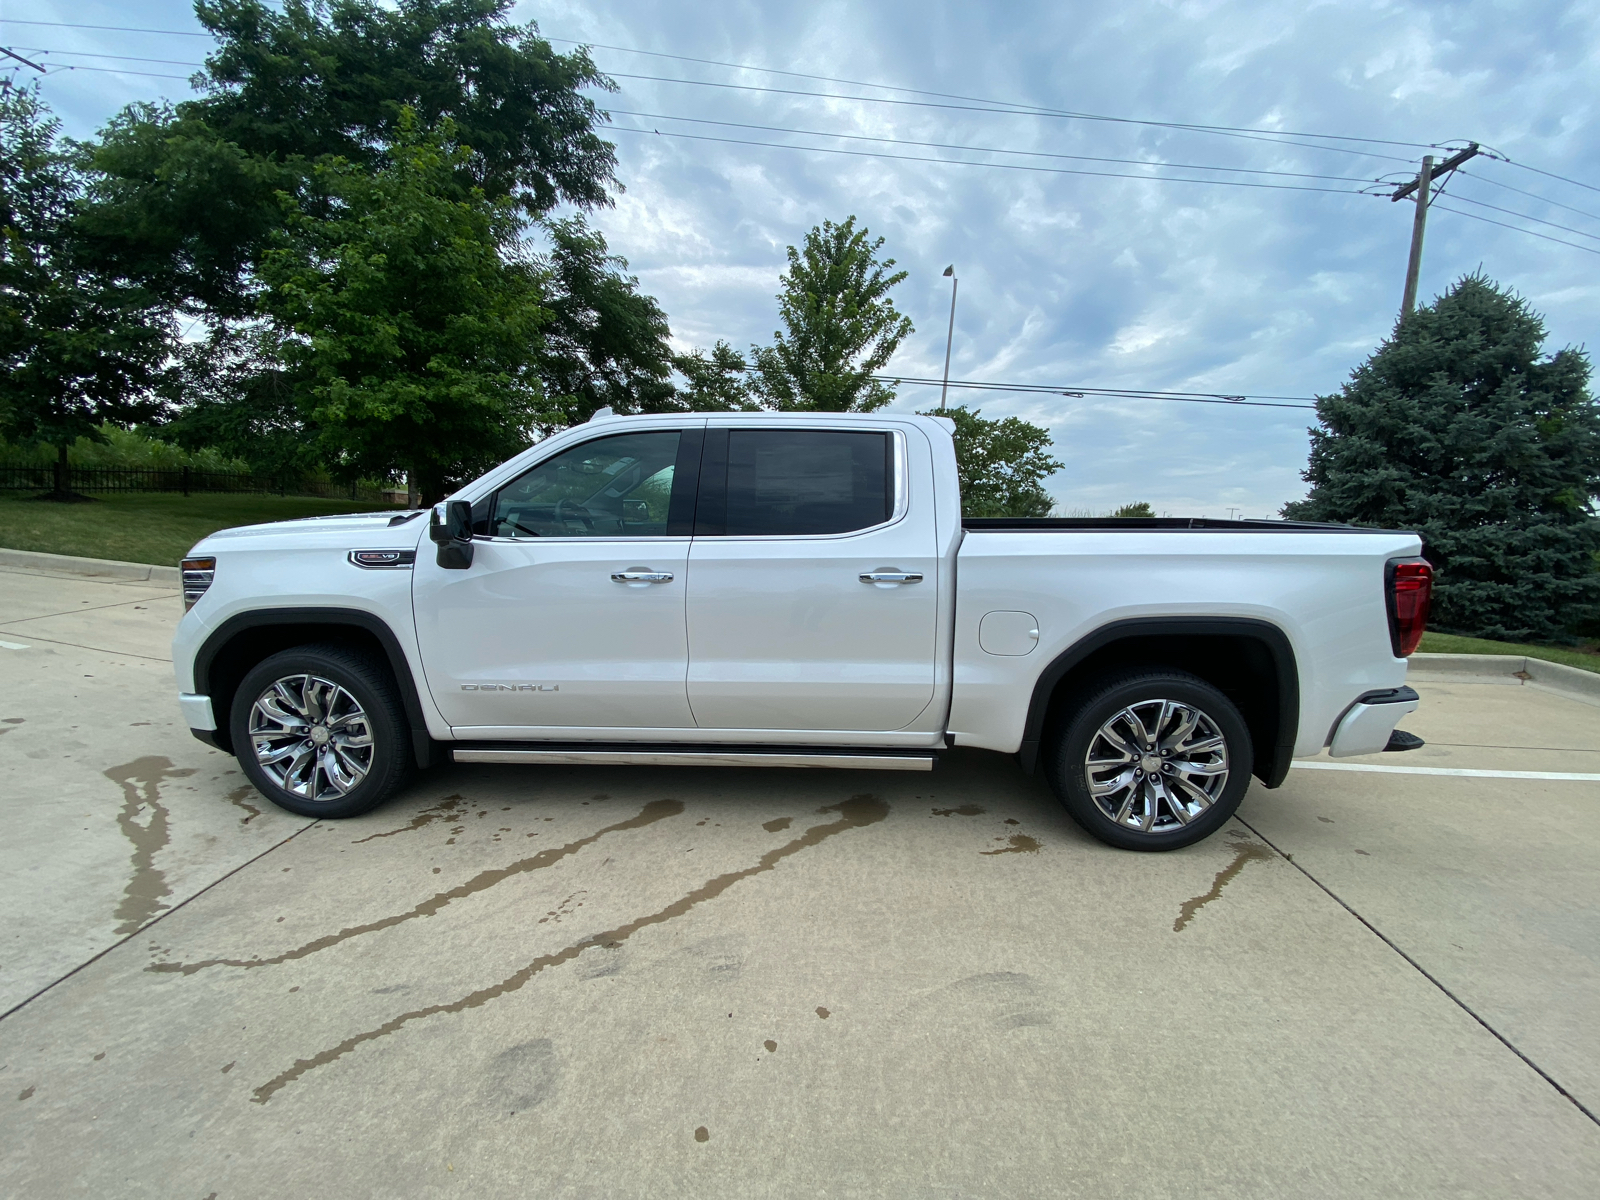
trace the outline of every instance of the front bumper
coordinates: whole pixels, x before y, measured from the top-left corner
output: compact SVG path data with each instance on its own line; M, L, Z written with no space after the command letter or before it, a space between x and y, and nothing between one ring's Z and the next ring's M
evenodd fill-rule
M179 699L180 708L189 727L197 731L214 731L217 727L210 696L206 695L180 692Z

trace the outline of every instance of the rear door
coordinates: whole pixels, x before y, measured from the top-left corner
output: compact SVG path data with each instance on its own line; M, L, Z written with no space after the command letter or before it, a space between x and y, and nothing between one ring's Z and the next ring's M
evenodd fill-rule
M688 592L689 701L700 729L796 731L890 731L912 724L934 698L938 569L932 505L911 506L906 432L895 428L791 427L707 428Z
M548 458L475 505L474 562L467 570L445 570L436 564L431 543L423 542L415 569L414 594L417 631L429 687L441 712L454 728L524 730L693 728L686 690L687 651L684 598L701 429L639 429L595 438Z

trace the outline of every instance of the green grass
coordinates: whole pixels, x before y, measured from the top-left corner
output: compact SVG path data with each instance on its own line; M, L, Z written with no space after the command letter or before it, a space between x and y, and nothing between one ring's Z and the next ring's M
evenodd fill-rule
M113 560L175 566L194 544L217 529L263 522L345 513L395 509L391 505L357 501L247 494L205 494L126 493L98 495L91 503L65 504L36 500L13 494L0 498L0 547Z
M1600 654L1577 649L1559 648L1529 644L1520 644L1432 632L1425 632L1418 650L1425 653L1491 654L1532 657L1600 673Z

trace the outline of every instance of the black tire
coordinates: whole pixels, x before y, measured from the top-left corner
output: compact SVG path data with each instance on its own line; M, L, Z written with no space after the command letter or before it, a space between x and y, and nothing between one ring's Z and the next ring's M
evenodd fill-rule
M1109 845L1130 850L1163 851L1190 845L1212 834L1232 817L1249 785L1254 753L1249 729L1233 703L1215 687L1196 676L1179 671L1147 668L1129 670L1102 677L1060 715L1043 760L1050 784L1068 812L1085 831ZM1091 792L1091 778L1107 789L1098 797ZM1200 715L1180 739L1189 713ZM1102 767L1091 769L1088 759L1092 750ZM1139 743L1132 721L1138 721L1145 740ZM1218 783L1219 758L1227 772ZM1174 704L1173 710L1157 707L1162 700Z
M301 816L334 818L353 817L379 806L407 781L412 769L411 736L402 701L388 666L363 653L338 645L307 645L279 652L260 662L242 679L233 700L229 726L236 755L247 778L272 803ZM297 726L278 720L272 712L298 717L302 711L310 715L302 741ZM287 755L277 763L262 763L257 745ZM255 714L257 727L252 731L252 716L258 700L271 706ZM279 681L286 681L286 693L270 696Z

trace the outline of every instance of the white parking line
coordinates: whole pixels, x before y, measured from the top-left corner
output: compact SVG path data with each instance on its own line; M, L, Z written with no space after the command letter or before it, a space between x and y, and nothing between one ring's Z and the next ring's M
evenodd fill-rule
M1600 773L1541 772L1535 771L1503 771L1459 768L1395 766L1308 761L1296 761L1291 764L1293 768L1378 773L1507 779L1583 781L1600 782Z

